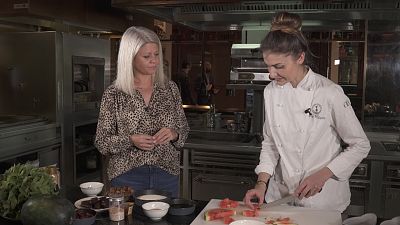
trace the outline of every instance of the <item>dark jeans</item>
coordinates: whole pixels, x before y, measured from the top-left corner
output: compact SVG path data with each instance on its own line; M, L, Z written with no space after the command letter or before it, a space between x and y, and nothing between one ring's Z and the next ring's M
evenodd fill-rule
M132 187L135 191L142 190L151 189L155 189L170 192L172 196L171 197L179 197L179 176L170 174L167 172L155 166L144 165L140 167L133 169L111 180L111 186L128 186Z

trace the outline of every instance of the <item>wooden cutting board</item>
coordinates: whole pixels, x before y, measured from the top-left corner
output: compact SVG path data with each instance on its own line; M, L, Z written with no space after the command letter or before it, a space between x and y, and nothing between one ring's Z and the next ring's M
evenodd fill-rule
M301 207L297 207L285 205L277 206L260 210L259 213L259 217L246 217L242 216L242 211L248 209L241 201L240 204L236 209L237 215L231 217L236 220L246 219L247 220L257 220L265 222L266 218L271 217L277 218L278 217L290 217L295 224L302 225L342 225L341 215L339 211L320 210ZM211 199L209 203L206 206L190 225L222 225L224 220L206 221L204 219L204 212L210 209L219 208L219 202L222 200L216 199Z

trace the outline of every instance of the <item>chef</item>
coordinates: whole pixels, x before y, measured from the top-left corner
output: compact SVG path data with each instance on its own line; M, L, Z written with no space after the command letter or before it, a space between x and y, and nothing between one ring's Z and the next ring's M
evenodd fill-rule
M296 204L300 206L344 212L350 203L350 197L349 178L362 159L366 157L370 149L370 144L352 108L350 101L344 93L340 86L328 79L312 71L305 63L306 55L311 54L306 40L300 30L302 21L298 15L280 11L274 18L271 25L271 30L261 43L260 49L263 53L263 58L268 68L272 82L264 89L265 111L265 118L262 147L259 164L254 171L258 174L258 180L254 188L247 191L244 201L250 208L254 207L250 200L256 196L261 204L265 200L270 202L292 194L298 197ZM341 141L349 147L341 148Z

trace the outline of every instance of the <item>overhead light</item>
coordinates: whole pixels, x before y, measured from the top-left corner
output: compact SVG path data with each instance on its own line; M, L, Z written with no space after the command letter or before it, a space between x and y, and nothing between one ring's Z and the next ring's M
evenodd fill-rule
M340 60L339 59L335 59L337 60L334 60L334 65L339 65L340 64Z

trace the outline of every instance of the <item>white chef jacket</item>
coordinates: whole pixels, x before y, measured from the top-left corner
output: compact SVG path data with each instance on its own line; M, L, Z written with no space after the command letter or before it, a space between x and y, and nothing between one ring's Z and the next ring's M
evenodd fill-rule
M265 118L262 147L259 165L255 168L255 173L265 172L272 175L265 199L267 202L279 199L289 193L293 193L303 179L316 172L326 166L333 172L334 177L329 179L322 188L321 192L311 197L303 199L296 203L301 206L325 209L344 211L350 203L350 197L349 178L362 159L366 157L370 149L370 144L351 106L350 101L339 85L309 69L306 75L296 88L292 87L291 82L281 86L272 81L264 90L265 110ZM342 150L340 143L341 139L350 146ZM311 113L305 113L308 108Z

